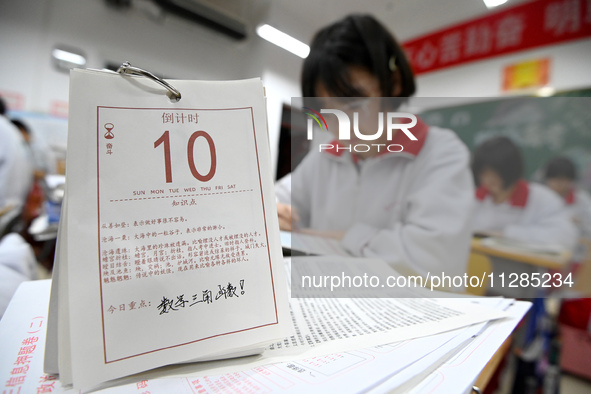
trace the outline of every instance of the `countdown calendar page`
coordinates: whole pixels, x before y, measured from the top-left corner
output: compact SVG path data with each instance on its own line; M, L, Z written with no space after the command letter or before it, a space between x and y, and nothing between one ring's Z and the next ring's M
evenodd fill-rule
M101 271L102 305L106 358L108 362L217 335L249 329L278 321L273 298L259 298L259 294L272 293L269 281L261 283L257 276L263 274L271 278L271 261L268 247L269 234L266 228L265 215L274 213L264 211L252 108L220 109L143 109L99 107L97 138L99 149L98 172L98 193L99 211L98 234ZM180 325L196 317L197 330L176 330ZM130 331L153 339L149 341L126 341ZM247 312L252 304L265 310L265 318ZM157 320L158 324L144 327L142 320ZM171 284L158 290L155 284L162 282ZM160 335L162 331L176 331L174 336ZM260 285L269 286L268 291L258 292ZM111 131L105 133L105 124ZM141 133L129 132L136 129Z
M179 103L172 103L144 81L122 76L85 71L73 74L71 84L71 110L68 164L66 254L58 272L68 281L59 296L66 296L70 331L71 362L60 364L60 368L71 368L73 384L83 387L108 379L171 363L242 351L258 346L280 335L287 306L287 296L282 271L275 203L273 196L262 84L257 80L224 83L216 82L173 81L184 96Z

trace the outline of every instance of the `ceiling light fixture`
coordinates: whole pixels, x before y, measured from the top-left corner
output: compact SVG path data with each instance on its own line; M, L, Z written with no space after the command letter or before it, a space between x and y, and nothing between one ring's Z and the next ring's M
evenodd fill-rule
M53 57L59 60L66 62L72 63L79 66L83 66L86 62L86 59L81 55L55 48L52 52Z
M306 58L310 51L310 47L304 43L289 35L267 24L259 26L256 30L258 35L262 38L294 54L302 58Z
M548 97L554 95L556 91L553 87L549 86L545 86L540 88L539 88L536 93L538 97Z
M507 2L509 0L483 0L484 3L488 9L494 8Z
M68 71L72 68L80 67L84 67L86 64L86 59L84 55L80 51L69 49L62 47L54 47L51 53L52 59L54 63L57 68L64 71Z

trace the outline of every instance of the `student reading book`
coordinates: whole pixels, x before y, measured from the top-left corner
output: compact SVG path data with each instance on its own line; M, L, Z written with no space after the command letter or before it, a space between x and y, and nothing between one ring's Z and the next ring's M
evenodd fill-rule
M367 141L376 129L375 118L378 112L400 111L392 102L415 94L415 80L403 50L386 28L370 15L351 15L319 31L313 41L310 54L303 64L302 88L304 97L314 98L321 108L336 108L344 112L358 112L349 117L358 116L358 127L364 138L334 141L331 149L310 152L291 175L280 180L276 187L281 230L298 230L337 239L348 252L355 256L380 258L397 267L400 272L407 270L425 275L429 272L464 273L470 242L470 215L473 204L473 182L470 174L468 150L452 131L429 126L419 121L409 129L416 141L398 129L388 140L385 131L377 140ZM350 148L357 143L367 143L368 149ZM380 146L398 146L396 153ZM332 123L327 128L334 133L339 129ZM326 116L328 122L335 122L336 116Z

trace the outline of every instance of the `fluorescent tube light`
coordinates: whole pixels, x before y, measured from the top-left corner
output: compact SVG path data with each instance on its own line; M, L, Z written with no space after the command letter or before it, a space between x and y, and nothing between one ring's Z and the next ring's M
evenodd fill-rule
M509 0L483 0L484 3L487 8L490 9L498 6L503 4L507 2Z
M302 42L279 30L267 24L259 26L256 30L258 35L262 38L294 54L302 58L306 58L310 51L310 47Z
M538 90L536 94L541 97L548 97L554 95L554 94L556 91L553 87L549 86L546 86L539 89Z
M52 56L56 59L63 62L78 66L82 66L86 64L86 60L84 56L57 48L52 49Z

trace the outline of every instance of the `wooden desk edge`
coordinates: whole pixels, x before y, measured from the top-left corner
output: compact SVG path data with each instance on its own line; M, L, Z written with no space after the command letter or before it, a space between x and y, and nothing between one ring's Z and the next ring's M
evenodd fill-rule
M478 387L483 393L486 388L499 365L511 347L512 339L511 334L499 348L492 357L483 369L474 383L473 386Z
M8 205L1 208L0 209L0 216L2 216L17 207L16 205Z
M474 252L484 254L490 256L504 258L544 268L560 270L566 265L570 257L571 256L565 256L560 258L560 262L549 257L542 256L538 256L531 254L520 253L507 251L483 245L478 239L473 239L471 245L471 250Z

